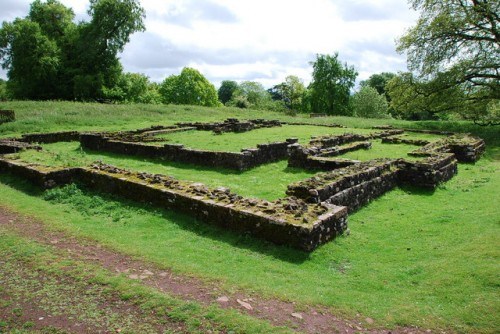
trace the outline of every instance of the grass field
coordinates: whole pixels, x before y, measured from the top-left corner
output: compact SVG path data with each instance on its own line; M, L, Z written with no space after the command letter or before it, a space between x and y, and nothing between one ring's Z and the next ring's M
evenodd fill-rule
M477 164L459 164L459 174L433 192L410 188L395 189L349 217L350 235L341 237L308 254L208 226L187 216L88 191L73 185L45 192L39 191L21 180L5 174L0 175L0 194L2 206L39 218L53 228L65 230L76 236L90 238L119 251L152 261L163 267L219 283L229 289L244 289L265 296L296 302L298 306L322 305L348 318L358 315L372 318L378 327L413 326L462 332L498 332L500 320L499 259L500 216L499 129L494 127L482 128L465 123L409 122L394 120L374 120L343 118L307 119L262 112L175 106L113 106L56 102L13 102L1 104L0 108L16 110L18 122L0 125L0 136L7 137L27 132L40 132L64 130L134 129L157 124L172 124L178 121L219 121L229 117L248 118L278 118L289 121L334 122L361 129L388 123L395 126L467 131L482 135L487 141L487 152ZM215 185L224 185L243 195L272 199L282 196L288 183L310 176L310 172L288 169L285 162L273 163L242 173L201 169L192 166L129 158L116 155L80 151L76 143L46 145L47 154L21 153L23 159L51 164L76 165L98 159L127 168L170 174L179 178ZM388 154L390 147L396 156L411 149L411 145L380 146L377 142L372 150L349 153L348 157L364 159L363 154ZM219 145L205 138L198 143L194 132L173 135L170 141L211 149ZM251 144L275 140L270 130L270 135L254 138L259 132L247 132L248 138L241 142L227 141L223 144L238 150L245 143ZM304 127L303 133L293 135L302 139L322 128ZM225 140L224 135L215 140Z

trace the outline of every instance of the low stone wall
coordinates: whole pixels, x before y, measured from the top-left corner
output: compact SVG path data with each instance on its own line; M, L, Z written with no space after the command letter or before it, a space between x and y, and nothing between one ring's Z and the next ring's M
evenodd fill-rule
M359 141L365 141L387 137L401 134L404 132L401 130L385 130L387 131L378 132L366 135L347 133L340 135L325 136L313 137L309 143L310 146L322 147L322 148L342 145Z
M34 149L39 150L43 149L39 146L35 145L29 143L21 142L15 139L3 139L5 140L0 140L0 155L3 154L7 154L16 153L22 150L27 149Z
M66 131L64 132L43 133L27 134L23 134L21 139L19 141L30 143L46 143L44 144L60 142L78 141L79 139L80 133L76 131Z
M0 124L4 123L11 122L15 121L15 112L12 110L0 110Z
M56 168L24 163L13 160L9 160L4 158L0 158L0 172L13 174L29 181L35 185L43 189L49 189L54 187L72 182L77 179L81 168Z
M450 180L457 172L457 161L454 154L447 154L446 153L429 157L417 162L402 160L398 161L398 182L401 184L430 189L435 189L440 183Z
M391 144L406 144L419 146L423 146L427 145L431 142L427 140L417 139L411 139L403 138L396 136L392 136L390 137L386 137L382 138L382 143Z
M324 127L337 128L345 128L347 127L339 124L332 123L334 124L321 124L302 122L282 122L283 125L287 124L287 125L312 126Z
M288 146L289 154L288 166L291 167L313 170L322 170L327 171L345 167L359 163L359 161L339 158L335 159L317 156L323 152L333 152L332 148L323 149L318 147L305 147L297 143Z
M334 170L324 173L320 173L308 179L292 184L288 186L287 195L298 197L312 203L317 203L325 201L345 190L364 183L373 180L386 174L391 174L396 173L394 160L373 160L368 162L364 162L344 168ZM349 206L354 204L347 203L344 205Z
M193 127L199 130L210 131L214 131L215 133L232 132L237 132L237 133L249 131L260 128L280 127L282 123L278 120L252 119L254 120L242 121L234 118L230 118L222 122L208 123L194 122L196 123L177 123L177 126L182 127Z
M480 159L480 156L485 152L485 143L483 139L467 134L455 134L455 135L447 137L437 141L433 142L414 151L408 154L415 156L420 156L424 157L429 156L438 155L442 153L453 153L459 162L474 162Z
M283 244L307 251L311 251L340 234L347 228L347 209L341 206L325 203L311 205L300 199L289 197L272 202L240 196L225 188L211 189L202 184L183 182L167 176L131 172L111 166L97 163L89 168L53 168L13 161L0 158L0 172L8 172L21 177L44 189L73 182L80 182L89 188L185 213L212 224L238 232L248 233L278 244Z
M80 141L83 148L114 153L151 158L155 158L217 168L225 168L239 170L246 170L267 163L284 159L288 157L288 146L297 142L297 139L288 139L284 142L279 142L259 145L254 149L245 149L240 152L219 152L186 148L182 145L174 144L166 144L162 147L122 141L114 140L108 137L104 134L81 134Z

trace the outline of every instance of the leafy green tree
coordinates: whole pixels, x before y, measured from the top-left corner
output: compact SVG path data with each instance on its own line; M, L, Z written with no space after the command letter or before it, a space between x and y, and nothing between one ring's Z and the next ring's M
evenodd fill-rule
M417 25L412 28L403 36L399 39L397 49L401 53L406 52L410 70L415 71L419 74L419 82L432 82L429 86L442 92L457 89L463 97L457 107L467 103L472 109L471 118L477 113L478 108L482 110L479 115L487 113L491 105L496 104L500 97L500 37L499 25L500 19L500 2L487 0L411 0L410 3L414 9L419 11L420 15ZM431 95L436 92L426 91L424 85L417 92L424 96ZM500 121L493 119L486 123L492 124Z
M218 90L218 98L221 103L225 104L230 101L232 97L234 92L238 89L238 85L237 82L229 80L224 80L226 81L222 81L220 88Z
M360 86L363 87L367 86L376 89L379 94L386 95L386 91L385 87L388 81L394 77L396 76L396 74L388 72L384 72L380 73L371 75L368 79L360 82Z
M466 104L464 92L457 86L453 86L445 90L435 88L441 85L437 80L433 81L421 81L411 73L401 73L388 81L386 86L387 92L391 99L390 105L394 112L395 116L406 119L413 120L423 120L445 118L450 111L461 113L471 111L468 107L477 108ZM443 81L446 77L447 76L443 76Z
M354 86L357 73L353 67L346 64L342 65L338 58L338 52L332 56L328 55L317 55L316 60L311 63L313 67L313 79L309 87L311 95L311 107L313 112L320 113L326 113L332 115L348 115L352 113L349 105L350 91Z
M139 6L138 0L91 0L89 14L91 18L90 22L73 23L74 12L56 0L37 0L32 3L29 14L25 19L15 19L13 23L3 22L0 32L0 59L9 76L9 89L15 98L28 99L74 98L91 99L102 97L103 90L112 88L117 82L122 71L121 65L117 56L134 32L144 30L143 20L145 11Z
M7 70L7 74L9 78L8 88L16 98L25 99L47 99L56 97L54 93L54 85L57 79L60 63L60 50L55 42L44 35L38 23L25 19L17 19L12 23L3 22L0 32L0 56L3 60L2 67Z
M354 116L368 118L386 118L390 117L388 111L388 104L384 95L380 94L375 88L368 86L364 86L357 92L353 95L352 100L352 104Z
M296 111L301 110L302 106L302 100L305 93L306 89L301 79L296 76L291 75L287 76L284 82L275 86L271 89L269 91L273 100L283 101L285 107L291 110Z
M164 103L195 105L207 106L212 107L220 105L215 87L198 71L196 69L185 67L179 75L173 75L166 78L161 85L160 90Z

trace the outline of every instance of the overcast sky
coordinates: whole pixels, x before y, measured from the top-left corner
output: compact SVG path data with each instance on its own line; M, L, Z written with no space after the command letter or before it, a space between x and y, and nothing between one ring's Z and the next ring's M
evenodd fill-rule
M405 0L139 0L146 11L146 32L134 34L120 57L125 71L145 73L154 81L160 82L169 75L179 73L184 66L196 68L218 87L222 80L258 81L268 88L283 81L287 75L295 75L303 79L306 84L310 82L312 69L310 62L314 60L316 54L332 54L337 51L341 60L355 67L359 73L358 81L368 78L371 74L385 71L394 72L406 70L406 58L395 53L395 39L416 22L417 14L411 10ZM0 0L0 21L11 21L16 17L27 16L31 0ZM67 6L73 8L78 20L87 20L88 1L83 0L59 0ZM0 76L5 79L7 74L2 70Z

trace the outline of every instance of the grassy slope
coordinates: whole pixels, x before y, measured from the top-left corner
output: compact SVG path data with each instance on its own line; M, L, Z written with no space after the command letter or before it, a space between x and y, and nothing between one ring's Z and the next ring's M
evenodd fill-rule
M487 155L475 165L459 164L459 175L432 193L411 189L395 189L350 217L351 235L327 244L310 255L216 229L197 222L188 217L86 192L73 187L52 194L52 201L45 201L41 193L9 176L0 176L0 192L4 205L41 218L57 227L67 229L74 233L91 237L120 250L147 258L175 270L222 281L225 285L241 287L303 303L322 304L351 316L357 313L372 317L381 325L412 325L447 328L463 331L494 332L499 322L499 254L497 243L499 235L500 197L498 191L500 184L497 129L488 127L483 133L489 143ZM200 109L186 110L182 107L147 107L149 111L135 112L141 106L111 106L89 105L90 109L102 109L107 112L87 113L101 127L123 127L132 128L189 119L194 112L201 116L197 120L222 119L236 115L235 111ZM86 117L69 115L69 120L55 113L50 118L59 119L62 124L54 125L24 110L31 108L47 109L52 103L32 104L26 102L9 104L18 112L20 123L0 125L1 135L28 132L29 124L38 124L40 131L71 129L69 122L75 122L74 128L95 128ZM361 126L389 123L385 121L336 119L338 123ZM63 115L73 104L54 104ZM257 118L265 114L244 112L240 117ZM404 126L421 126L417 124L391 121ZM122 120L116 113L130 111ZM466 131L481 131L473 126L467 126ZM443 128L456 129L454 124L444 124ZM74 104L76 109L83 110L86 106ZM114 115L111 121L104 117ZM277 117L269 113L268 118Z

